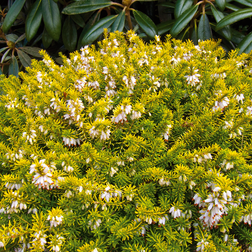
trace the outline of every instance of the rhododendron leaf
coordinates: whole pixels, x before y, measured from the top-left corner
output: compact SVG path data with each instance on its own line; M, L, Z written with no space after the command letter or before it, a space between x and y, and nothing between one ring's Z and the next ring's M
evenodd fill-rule
M192 6L193 2L193 0L177 0L175 6L174 15L176 19L182 14L189 8Z
M204 15L201 15L198 27L198 39L203 40L203 41L212 38L212 33L208 18L206 14L202 14Z
M222 11L225 9L226 5L226 0L215 0L215 2L219 9Z
M11 58L11 62L9 66L9 75L16 75L14 76L18 77L19 69L17 60L15 56L12 56Z
M244 53L249 53L252 49L252 32L251 32L239 43L238 48L240 49L239 54Z
M75 49L77 42L77 30L75 24L72 20L70 16L68 16L65 21L63 25L62 32L62 39L65 46L68 51L72 51Z
M125 11L123 10L117 17L114 22L111 28L111 32L117 31L116 30L121 32L121 30L122 32L124 27L125 21Z

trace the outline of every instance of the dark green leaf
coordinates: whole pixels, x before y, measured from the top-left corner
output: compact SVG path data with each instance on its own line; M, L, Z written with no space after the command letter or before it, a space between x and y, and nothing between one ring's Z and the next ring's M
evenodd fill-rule
M232 36L230 26L228 26L224 27L224 28L220 30L221 35L226 38L226 39L230 41ZM224 18L224 14L216 9L215 7L211 6L211 9L215 19L217 23L222 19Z
M125 21L125 10L123 10L117 17L114 22L111 28L111 32L118 31L122 32L124 27Z
M118 15L110 15L112 16L108 16L100 20L87 31L82 38L81 43L81 45L85 45L89 44L93 42L103 33L104 29L104 28L108 28L114 21L117 16Z
M52 0L43 0L42 3L42 10L43 20L47 31L50 35L55 41L58 41L61 31L61 21L60 12L58 6L59 5Z
M37 0L33 5L27 17L25 27L26 37L29 42L36 34L41 23L42 17L42 9L41 0Z
M167 20L169 21L162 22L155 27L157 27L157 31L158 35L161 35L169 31L172 27L175 21L176 20Z
M75 49L77 42L77 30L75 24L72 20L70 16L67 16L67 17L63 25L62 32L62 39L65 46L68 51L72 51Z
M19 37L18 38L15 42L16 44L21 41L25 39L26 38L26 34L25 33L23 34Z
M44 57L39 54L39 51L43 49L36 47L25 46L27 47L21 47L17 49L19 49L30 55L32 55L32 56L41 58Z
M175 4L173 3L163 3L159 4L159 5L170 8L175 8Z
M233 0L243 5L250 7L252 7L252 1L250 0Z
M0 53L1 53L7 49L8 49L8 47L4 47L0 49Z
M231 28L231 32L232 36L231 41L237 44L239 44L245 37L246 36L242 33L236 30Z
M226 0L215 0L216 4L221 11L223 11L225 9L226 5Z
M7 56L10 50L9 48L3 55L1 59L1 63L2 63L6 60L5 59Z
M11 62L9 66L9 75L15 75L17 78L18 76L19 69L17 60L15 56L12 56L11 58Z
M193 5L195 6L192 6L179 17L174 24L170 32L170 34L174 37L176 37L186 26L191 20L196 13L198 9L198 5Z
M156 26L152 20L145 14L139 11L135 10L133 10L133 14L136 21L143 30L150 38L154 38L157 33L157 29Z
M212 38L212 33L208 18L206 14L202 14L200 18L200 20L198 26L198 39L199 39L204 41L209 39Z
M45 48L48 48L52 42L53 40L53 39L49 34L45 28L42 35L42 42Z
M111 3L113 2L106 0L81 0L68 5L68 6L63 9L62 12L64 14L70 15L74 15L88 12L96 10L107 7L113 4Z
M31 65L31 58L24 52L20 50L17 50L17 52L19 59L21 63L24 67L27 67Z
M241 9L241 8L238 7L232 4L228 3L226 3L226 8L233 11L237 11Z
M240 49L239 54L244 53L249 53L252 49L252 32L251 32L239 43L238 48Z
M19 37L15 34L7 34L6 37L7 40L12 42L15 43L18 38Z
M174 15L176 20L183 12L184 12L189 8L192 6L193 2L193 0L177 0L175 6Z
M198 28L196 22L195 22L191 36L191 39L194 43L196 46L198 43Z
M85 26L85 22L81 16L82 15L72 15L71 17L74 22L78 25L83 28Z
M16 0L8 11L3 23L2 28L3 32L6 33L7 33L9 29L12 25L16 19L24 5L24 2L25 4L26 0Z
M240 20L248 18L252 16L252 8L246 8L232 13L227 16L224 17L216 26L216 30L222 29L223 28L228 25L232 24Z

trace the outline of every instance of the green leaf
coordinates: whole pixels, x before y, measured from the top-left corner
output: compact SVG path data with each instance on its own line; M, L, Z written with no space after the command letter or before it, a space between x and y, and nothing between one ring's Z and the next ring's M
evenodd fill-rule
M7 49L8 49L8 47L4 47L0 49L0 53L1 53Z
M252 7L252 1L250 0L233 0L243 5L250 7Z
M15 43L18 38L19 37L15 34L7 34L6 37L7 40L12 42Z
M125 21L125 10L123 10L117 17L114 22L111 28L111 32L118 31L122 32L124 27Z
M117 16L118 15L110 15L100 20L94 25L89 29L87 31L83 36L81 41L81 45L85 45L89 44L93 42L103 33L104 29L104 28L108 28L114 21Z
M230 26L228 26L224 27L224 28L220 30L221 35L227 39L227 40L231 40L232 36ZM225 17L223 13L217 10L215 7L211 6L211 9L215 19L217 23L222 19Z
M67 17L63 25L62 32L62 39L65 46L68 51L72 51L75 49L77 42L77 30L75 24L72 20L70 16L67 16Z
M143 30L150 38L154 38L157 33L157 29L156 26L152 20L145 14L139 11L135 10L133 10L133 14L136 21Z
M223 28L228 25L232 24L240 20L248 18L252 16L252 8L246 8L232 13L227 16L224 17L216 26L216 30L222 29Z
M226 0L215 0L216 4L221 11L223 11L225 9L226 5Z
M232 4L228 3L226 3L226 8L233 11L237 11L241 9L241 8L238 7Z
M175 6L174 15L176 20L183 12L184 12L189 8L192 6L193 2L193 0L177 0Z
M10 50L9 48L3 55L1 59L1 63L2 63L6 60L5 59L7 56Z
M10 28L16 19L24 5L24 3L27 1L25 0L17 0L12 4L11 8L8 11L3 23L2 28L3 32L6 33L7 33Z
M24 47L20 47L17 49L19 49L30 55L32 55L32 56L41 58L44 56L40 55L39 51L43 49L36 47L26 46Z
M198 39L202 40L204 41L209 39L212 38L212 33L208 18L206 14L202 14L204 15L201 15L200 20L198 26Z
M17 50L17 52L19 59L21 63L24 67L27 67L31 65L31 58L24 52L20 50Z
M171 9L175 8L175 4L173 3L160 3L162 4L158 4L164 7L173 8Z
M63 9L62 12L64 14L70 15L74 15L88 12L96 10L107 7L112 5L112 2L107 0L81 0L68 5L68 6Z
M26 34L25 33L23 34L19 37L18 38L15 42L15 44L16 44L21 41L25 39L26 38Z
M28 14L26 21L25 27L26 37L29 42L36 34L40 26L42 18L42 9L41 0L37 0L33 5L31 8L30 12Z
M231 28L231 32L232 36L231 41L237 44L239 44L245 37L246 36L242 33L236 30Z
M9 66L9 75L15 75L17 78L18 76L19 69L17 60L15 56L12 56L11 58L11 62Z
M82 15L72 15L71 17L74 22L78 25L83 28L85 26L85 22L81 16Z
M45 28L42 35L42 42L45 48L48 48L52 42L53 40L53 39L49 34Z
M239 54L244 53L249 53L252 49L252 32L251 32L239 43L238 48L240 49Z
M191 35L191 39L196 46L198 43L198 28L196 22L196 21L195 19L193 30Z
M57 3L56 3L52 0L43 0L42 3L42 10L43 20L47 31L50 35L55 41L58 41L61 31L61 21L60 12Z
M191 20L196 13L198 9L198 5L193 5L195 6L192 6L179 17L174 24L170 32L170 34L174 37L176 37L186 26Z
M155 27L157 27L157 31L158 35L161 35L169 31L172 27L175 21L176 20L167 20L169 21L162 22Z

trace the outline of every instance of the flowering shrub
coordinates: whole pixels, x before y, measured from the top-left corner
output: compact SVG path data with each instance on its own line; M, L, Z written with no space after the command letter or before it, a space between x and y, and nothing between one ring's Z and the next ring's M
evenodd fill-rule
M131 251L228 251L252 250L251 226L252 216L252 167L251 163L252 73L251 55L242 54L232 51L226 59L224 50L214 41L200 42L198 46L189 41L185 43L167 38L166 42L160 43L159 38L147 45L133 33L128 34L112 33L101 42L97 50L94 46L82 48L80 52L73 53L69 59L62 56L64 64L58 67L44 52L44 61L34 61L26 73L20 73L21 81L15 77L1 77L0 81L3 92L0 103L1 118L0 131L1 186L0 217L0 246L2 250L15 251Z

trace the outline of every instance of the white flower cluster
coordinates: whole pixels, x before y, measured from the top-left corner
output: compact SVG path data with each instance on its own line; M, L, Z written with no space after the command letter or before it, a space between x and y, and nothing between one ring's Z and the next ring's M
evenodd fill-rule
M61 100L58 98L59 99L53 98L49 101L51 101L50 107L56 111L57 113L60 112L61 108L60 104ZM45 108L44 113L50 115L50 111L49 108L47 109L46 110Z
M223 111L225 107L227 107L229 105L229 101L228 97L224 97L222 101L215 101L215 104L212 109L213 112L220 110L219 109Z
M30 174L34 173L35 171L35 174L32 179L32 183L34 183L40 189L45 189L50 190L48 189L58 188L58 182L57 180L52 180L52 172L55 168L54 164L51 164L50 168L46 163L45 165L45 159L43 159L38 162L40 163L32 164L30 167ZM64 178L58 177L58 180L62 179Z
M66 165L64 161L62 162L62 166L64 170L65 171L70 173L74 171L74 168L69 165Z
M194 86L198 85L196 89L198 89L196 90L200 89L201 85L201 80L200 82L199 78L201 75L196 72L200 71L197 69L193 69L193 74L191 75L186 75L184 76L186 79L188 86L190 83L190 85L194 87Z
M243 220L244 222L244 224L249 224L249 226L251 226L252 220L252 213L245 215L242 216L241 221Z
M220 79L224 79L226 77L226 73L224 72L222 73L216 73L211 75L211 78Z
M205 154L204 153L203 157L200 156L196 154L194 158L194 162L202 163L203 162L207 162L207 160L212 159L212 155L209 153Z
M6 188L11 190L16 189L17 190L21 188L22 187L22 183L13 183L7 182L5 185Z
M131 105L127 105L125 106L121 105L120 109L121 113L119 113L115 118L115 116L111 118L112 122L113 122L117 124L119 123L124 124L122 123L127 122L127 117L126 115L130 113L132 108L132 106Z
M226 158L223 162L223 163L220 164L221 167L225 167L226 170L228 170L232 168L234 168L234 163L232 162L227 162Z
M91 230L97 229L100 225L102 223L101 219L98 219L94 222L93 220L89 220L88 225L90 226Z
M105 140L104 141L109 139L110 137L110 131L109 127L106 127L106 129L102 130L97 129L95 126L91 126L93 127L89 130L89 134L93 139L97 137L101 137L100 138L101 141Z
M41 248L44 249L45 247L46 242L47 244L46 239L46 235L44 234L40 231L37 233L37 232L32 236L36 237L33 239L33 242L38 242Z
M37 135L35 130L30 130L29 135L27 132L23 132L22 137L22 138L27 139L24 141L29 142L32 146L35 141L36 143L36 139Z
M47 220L50 221L50 227L56 227L61 224L62 224L63 220L63 216L53 216L49 214Z
M167 125L166 130L163 134L162 132L162 136L163 136L165 141L168 141L171 128L172 128L172 125Z
M114 175L118 170L118 168L114 167L116 168L112 167L111 166L110 175L112 178Z
M129 87L129 94L132 94L135 86L136 84L136 78L134 76L130 76L129 80L127 76L123 76L123 81L125 84L128 89Z
M14 100L11 100L11 98L9 98L9 102L8 103L7 102L5 106L7 109L11 109L18 108L19 105L16 97Z
M19 148L18 153L11 153L11 154L7 152L6 154L6 158L15 162L16 160L24 158L23 157L24 151L20 149Z
M81 144L81 140L80 138L76 138L75 140L75 138L71 138L63 137L63 141L64 145L69 147L72 146L77 146Z
M27 209L27 205L21 200L19 198L18 192L16 191L14 192L10 192L12 195L12 199L11 197L12 201L11 206L6 208L6 213L18 213L19 211L20 210ZM4 213L4 208L3 211Z
M52 251L59 252L60 251L60 247L62 244L65 238L61 236L57 235L56 236L57 245L53 245L52 247Z
M77 98L75 101L71 100L67 100L67 108L69 113L64 115L64 119L69 119L69 123L70 125L73 121L77 121L77 123L80 119L81 115L80 115L83 109L85 108L81 100Z
M239 104L240 100L243 105L244 95L242 93L239 95L235 94L234 97L237 101Z
M209 243L210 242L208 242L203 239L201 241L197 243L197 247L196 251L200 251L203 252L205 248L206 248Z
M252 116L252 106L250 107L248 106L247 108L246 115Z
M163 176L159 181L159 183L161 186L165 185L169 186L170 185L170 181L168 181L170 180L166 181Z
M174 219L178 217L181 217L182 215L182 211L178 208L177 208L175 206L171 207L171 209L169 211L169 212L172 216Z
M219 187L212 186L212 193L208 195L208 198L204 200L197 194L193 197L194 203L195 205L199 205L199 207L203 209L198 212L202 215L198 218L203 222L204 227L212 228L216 226L222 217L222 216L228 212L228 208L226 206L227 204L234 205L232 197L232 193L228 190L221 193L220 194L221 188Z
M236 129L237 131L237 133L235 132L230 133L229 135L230 139L233 138L234 138L238 135L236 134L241 135L242 135L242 133L243 127L240 127ZM232 129L234 124L233 121L233 119L230 121L229 122L225 121L225 126L223 126L223 129Z

